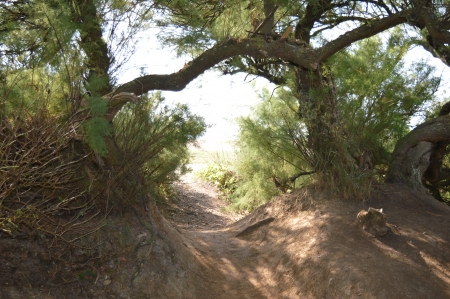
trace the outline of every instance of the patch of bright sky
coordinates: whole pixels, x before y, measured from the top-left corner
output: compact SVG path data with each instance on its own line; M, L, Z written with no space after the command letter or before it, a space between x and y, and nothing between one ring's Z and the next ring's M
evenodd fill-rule
M240 74L232 76L224 76L217 72L208 71L190 83L184 90L177 92L163 91L163 95L166 99L166 103L170 104L179 103L188 103L192 112L203 117L210 126L202 139L211 142L222 142L236 139L238 132L238 125L233 121L236 117L248 115L250 111L250 107L255 105L259 100L255 88L261 88L269 84L266 79L256 79ZM192 59L188 58L176 58L176 50L165 48L159 45L155 37L158 31L157 29L150 29L139 45L137 51L129 61L125 70L119 79L119 84L127 82L139 76L142 68L146 74L169 74L179 70Z
M425 50L420 46L416 45L409 50L404 59L406 69L407 68L415 63L424 62L429 65L433 66L435 70L434 76L441 77L441 83L435 95L437 100L440 101L437 103L429 103L423 108L428 109L432 105L441 105L448 101L450 95L448 91L450 84L450 67L444 64L439 58L433 57L431 53ZM410 119L409 126L412 130L416 126L421 123L425 120L425 116L423 112L419 112ZM408 35L412 38L414 37L419 38L416 32L407 25L403 25L403 28ZM379 35L387 42L389 38L388 32L382 33Z

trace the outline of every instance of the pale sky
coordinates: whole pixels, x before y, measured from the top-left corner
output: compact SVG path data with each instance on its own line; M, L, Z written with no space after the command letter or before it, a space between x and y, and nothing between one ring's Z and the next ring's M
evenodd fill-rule
M238 132L238 126L231 121L239 116L248 115L250 111L249 108L258 102L258 98L251 82L254 78L249 76L246 83L244 74L229 76L222 76L217 72L209 71L193 81L183 90L179 92L173 92L163 91L163 95L166 99L168 103L187 103L193 112L205 118L206 122L211 126L202 138L212 142L233 140ZM145 68L146 74L169 74L177 71L183 67L191 59L176 58L176 52L166 48L162 49L154 37L158 29L150 29L151 33L142 39L137 51L129 62L123 76L120 77L119 84L127 82L139 76L141 68ZM259 89L267 85L268 88L275 88L269 85L267 80L259 78L254 82Z

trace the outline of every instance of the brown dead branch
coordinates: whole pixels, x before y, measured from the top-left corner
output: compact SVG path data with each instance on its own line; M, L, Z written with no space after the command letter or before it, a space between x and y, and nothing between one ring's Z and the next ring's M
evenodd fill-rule
M75 152L71 146L77 138L79 124L75 124L70 121L64 121L49 115L36 115L24 120L12 122L4 120L0 125L0 234L6 234L12 237L38 235L48 240L48 247L57 246L61 241L70 247L76 247L78 240L96 232L101 228L105 218L110 210L106 203L106 210L101 210L97 207L94 196L87 194L85 190L81 190L77 185L82 175L83 166L88 155Z
M279 7L279 6L277 3L273 8L272 10L255 30L251 36L252 38L256 37L256 36L263 26L267 24L273 17L276 11Z
M261 220L254 224L247 227L235 235L236 239L237 238L243 237L248 235L259 228L260 227L264 225L266 225L274 221L275 219L274 217L271 217Z

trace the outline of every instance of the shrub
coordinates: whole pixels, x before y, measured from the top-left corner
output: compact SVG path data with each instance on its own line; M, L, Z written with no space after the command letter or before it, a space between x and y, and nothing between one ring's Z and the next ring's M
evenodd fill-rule
M86 190L82 190L78 185L86 156L77 154L72 147L76 138L74 125L42 111L23 120L9 121L5 119L0 123L0 231L12 237L38 235L47 239L54 239L53 246L57 246L58 240L63 240L66 244L70 244L81 236L91 233L100 227L102 220L102 216L92 196L88 196Z
M229 200L236 189L239 181L239 179L235 171L233 171L230 167L223 164L212 163L203 169L197 172L197 176L203 180L214 184L222 194L225 199Z
M178 104L173 107L164 104L164 98L159 91L149 96L142 96L138 103L129 103L118 113L113 122L115 139L123 154L122 167L122 174L132 174L139 172L150 186L151 191L158 195L166 194L167 190L180 174L186 172L190 157L187 145L191 144L204 133L207 127L203 118L191 113L187 105Z

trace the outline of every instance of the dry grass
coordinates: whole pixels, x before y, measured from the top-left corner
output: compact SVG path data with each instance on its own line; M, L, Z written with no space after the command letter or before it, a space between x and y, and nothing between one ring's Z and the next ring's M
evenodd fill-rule
M59 240L66 244L74 245L82 238L98 230L105 213L96 207L95 197L80 188L78 184L83 171L83 163L88 156L81 154L77 154L73 147L77 129L74 124L42 112L23 120L10 121L4 120L0 125L0 231L12 237L37 235L46 240L49 246L56 246Z

